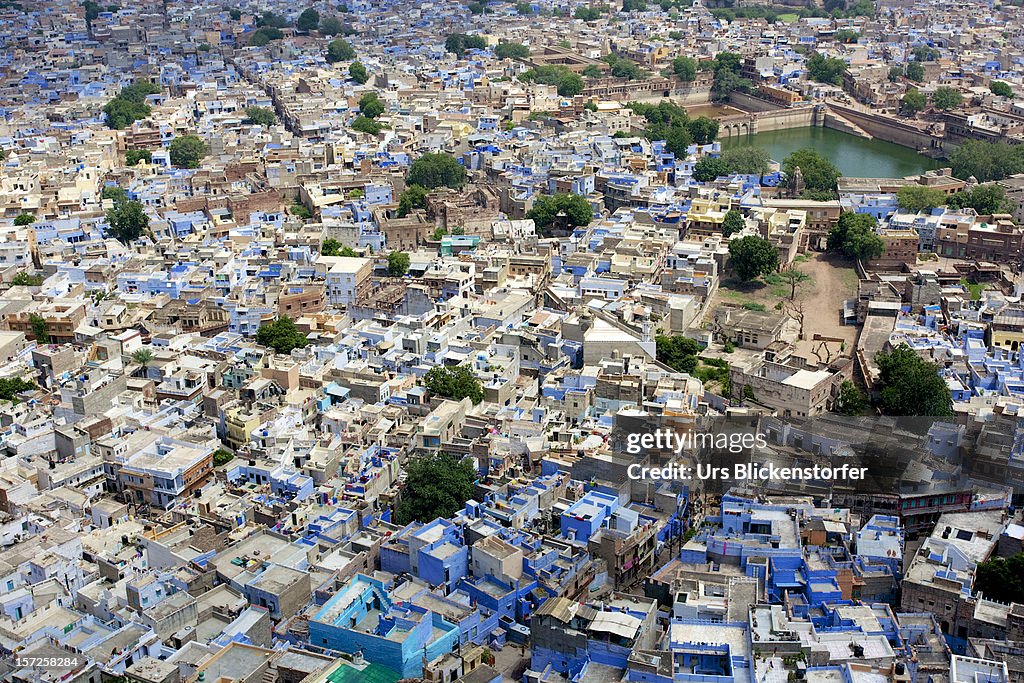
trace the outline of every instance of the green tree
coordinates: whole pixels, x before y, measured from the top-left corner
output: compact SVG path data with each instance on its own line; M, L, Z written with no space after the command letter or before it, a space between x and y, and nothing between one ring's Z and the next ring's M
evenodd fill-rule
M412 163L406 180L409 185L418 185L429 190L441 187L460 189L466 183L466 170L456 159L449 155L441 153L428 153L418 158Z
M290 318L283 316L273 322L262 324L256 332L256 342L263 346L273 348L278 354L289 354L294 348L303 348L309 344L308 337L299 332Z
M835 40L840 43L847 44L856 43L860 38L860 33L852 29L841 29L835 32Z
M342 248L338 255L338 256L342 257L351 258L355 258L360 256L355 250L347 246Z
M749 92L753 87L752 82L740 76L742 58L739 54L728 52L719 52L712 65L714 76L712 88L712 96L714 100L719 101L727 100L732 91Z
M20 213L14 220L14 226L24 226L29 225L35 222L36 218L34 214L28 213Z
M1024 553L1017 553L1008 557L993 557L977 565L974 577L973 591L989 599L1007 603L1024 603Z
M129 149L125 151L126 165L131 166L135 166L141 162L150 163L152 159L152 154L150 150Z
M578 6L574 12L574 18L584 21L595 21L599 19L603 16L603 12L595 7Z
M320 17L319 12L312 8L306 8L299 16L296 22L296 28L301 31L310 31L316 29L320 23Z
M911 61L906 65L905 72L906 78L915 82L920 83L924 81L925 75L925 70L922 64L916 61Z
M29 315L29 321L33 337L38 344L49 344L50 338L47 321L40 315L33 313Z
M546 235L555 224L561 220L567 227L571 228L588 225L593 218L593 210L586 198L575 194L560 193L538 197L526 217L533 220L539 232Z
M415 521L428 523L438 518L452 517L463 508L473 495L476 474L470 461L444 452L439 452L431 456L413 458L405 465L406 479L397 505L396 518L398 523L404 525Z
M405 217L415 209L425 208L427 192L426 189L418 185L410 185L400 194L398 212L399 217Z
M901 209L914 212L929 211L934 208L943 205L946 201L946 194L939 189L915 184L901 187L897 190L897 199Z
M85 0L81 5L84 10L84 17L89 28L91 29L91 24L99 15L101 11L100 5L92 0Z
M838 413L846 415L859 415L863 413L867 406L867 400L864 394L857 387L853 382L846 380L841 383L839 394L833 404L832 411Z
M289 21L283 16L269 11L263 13L255 24L260 27L279 29L285 28L289 26Z
M692 58L683 56L679 56L674 59L672 63L672 70L675 76L685 82L691 82L695 80L697 75L698 65L696 60Z
M355 59L355 51L349 42L341 38L336 38L329 43L327 48L326 59L327 63L333 63L345 61L350 61Z
M744 146L727 149L723 151L720 157L728 167L730 173L737 173L762 176L768 173L770 161L769 153L765 149L752 146Z
M222 448L217 448L212 455L213 463L215 467L221 467L234 459L234 455L229 451Z
M103 188L101 192L101 199L112 199L115 205L120 202L126 201L128 198L127 194L123 188L115 185L108 185Z
M848 68L846 63L843 59L826 57L818 52L814 52L808 59L806 65L808 75L811 79L821 83L834 84L832 85L843 86L843 77Z
M340 34L343 32L343 26L340 20L335 17L325 17L321 19L318 30L321 34L328 36L332 36Z
M973 177L981 183L1002 179L1015 174L1024 173L1024 146L1012 145L1005 143L995 143L973 140L967 140L958 146L950 156L950 163L954 176L964 180Z
M293 202L290 208L291 214L304 220L308 220L313 217L312 210L304 204L302 202L300 198L296 197Z
M114 129L123 129L135 122L148 116L152 110L145 102L145 98L151 94L156 94L160 92L160 87L148 81L136 81L121 90L118 95L104 106L103 110L108 127Z
M0 399L8 401L14 401L17 395L22 392L36 388L36 385L30 381L25 380L19 377L5 378L0 379Z
M349 67L349 76L355 81L360 84L365 84L369 79L369 75L365 66L360 61L353 61Z
M150 349L142 347L138 349L131 354L131 358L133 361L141 366L141 375L146 376L148 367L155 357L154 353Z
M941 110L949 110L957 107L961 105L963 101L963 95L957 90L948 86L941 86L936 88L932 96L932 101L935 107Z
M532 5L528 2L519 2L515 5L516 13L520 16L527 16L533 14L533 10Z
M12 279L11 284L14 286L41 286L45 278L41 275L36 275L30 274L26 271L19 271Z
M949 207L954 209L973 208L978 215L987 215L1012 212L1012 206L1007 198L1003 187L994 183L986 183L962 190L949 197L948 202Z
M696 144L701 145L709 144L715 140L717 136L719 128L719 124L717 120L705 116L701 116L688 122L687 128Z
M431 368L424 377L424 386L429 390L431 394L458 401L468 397L473 404L479 404L483 399L483 391L481 383L468 367L464 366L449 367L444 365Z
M171 163L177 167L191 169L198 168L201 160L208 152L207 145L197 135L185 135L174 138L169 146L169 154Z
M829 233L827 239L827 247L829 251L841 253L851 258L867 260L881 256L885 249L884 241L876 233L877 221L873 216L848 211L841 214L836 225Z
M942 417L952 415L951 394L946 382L939 374L939 366L924 360L905 343L889 352L881 352L876 355L876 364L879 370L880 406L886 415Z
M133 102L119 95L108 102L103 108L106 125L112 129L124 129L135 121L147 117L151 111L150 107L143 102Z
M905 72L904 68L899 65L894 65L889 68L888 73L888 80L893 83L896 83L903 79Z
M339 256L342 246L340 242L332 238L327 238L322 242L321 249L321 254L325 256Z
M248 46L260 47L264 46L273 41L282 39L284 34L279 28L264 26L253 32L248 42Z
M680 372L691 374L696 370L698 363L698 357L703 348L696 340L680 335L657 335L655 339L656 347L656 357L658 361Z
M517 59L525 59L529 57L530 53L530 49L526 46L522 44L513 42L502 42L497 45L494 50L496 56L501 59L506 59L510 58Z
M743 230L746 225L741 212L736 209L730 209L725 215L722 226L722 232L725 238Z
M994 95L1005 98L1012 98L1014 95L1012 87L1006 82L995 81L990 84L990 90Z
M474 36L458 33L447 35L445 42L445 51L455 54L459 57L463 56L467 50L476 49L485 49L487 44L485 39L479 36Z
M392 251L387 255L388 275L394 277L401 277L407 273L410 265L410 258L407 253L398 251Z
M376 136L383 128L382 124L364 116L357 116L353 121L350 127L355 131L364 133Z
M937 49L924 45L918 45L913 48L912 53L916 61L923 62L935 61L940 58L940 53Z
M710 182L721 176L727 176L731 174L731 169L728 163L719 157L703 156L694 166L693 175L694 179L700 182Z
M590 79L599 79L605 77L605 71L601 67L594 64L589 64L582 70L581 75Z
M276 113L271 109L257 106L252 106L245 109L246 118L249 123L267 127L274 125L277 121Z
M359 110L362 115L370 119L374 119L381 115L385 110L385 106L378 96L375 92L368 92L361 97L359 103Z
M623 78L629 80L640 80L646 78L649 74L643 70L634 62L627 58L621 57L615 53L611 53L601 59L609 65L611 75L617 78Z
M833 195L837 192L837 184L840 173L837 167L813 148L806 148L796 151L787 156L783 161L782 168L788 177L792 177L799 166L802 173L806 190L819 193Z
M107 211L106 218L108 223L107 234L117 240L126 245L140 238L149 225L149 218L140 202L124 200L115 202L114 207Z
M241 19L242 14L240 10L236 9L229 9L229 16L233 19L231 20L237 21Z
M546 65L528 70L519 75L518 79L524 82L535 82L555 86L559 95L563 97L573 97L583 91L583 79L563 65Z
M738 277L745 282L778 270L779 265L778 250L772 243L758 236L747 236L742 238L730 240L729 245L729 263Z

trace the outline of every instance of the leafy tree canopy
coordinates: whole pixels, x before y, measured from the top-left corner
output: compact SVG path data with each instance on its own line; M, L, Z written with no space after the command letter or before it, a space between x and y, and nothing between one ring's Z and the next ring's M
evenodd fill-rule
M534 220L538 230L542 233L547 233L556 223L560 214L564 214L566 225L570 228L588 225L593 217L593 210L589 202L582 196L564 193L541 196L536 199L532 208L527 214L527 218Z
M1004 188L996 183L985 183L970 188L966 188L950 196L947 204L954 209L973 208L978 215L988 215L1000 213L1011 213L1013 208L1006 196Z
M837 183L840 173L837 167L830 161L813 148L805 148L792 153L783 160L782 169L790 178L794 175L795 169L799 167L802 173L806 190L834 195L837 191Z
M276 115L272 109L256 106L252 106L245 109L246 118L250 123L267 127L274 125L277 121Z
M840 392L833 405L832 412L848 415L858 415L864 412L867 406L867 400L864 394L857 387L853 382L846 380L840 385Z
M778 250L771 242L760 237L751 235L729 241L729 263L736 274L742 281L748 281L778 270L779 265Z
M431 456L411 459L405 466L406 476L405 486L397 507L396 519L402 525L415 521L428 523L440 517L451 517L464 507L473 494L476 474L470 461L442 452Z
M0 378L0 399L8 401L13 401L18 393L36 388L36 384L18 377L12 378Z
M727 237L743 230L746 225L741 212L736 209L730 209L726 214L723 221L722 228L723 235Z
M932 101L935 107L941 110L947 110L955 108L961 105L963 101L963 95L957 90L948 86L941 86L936 88L932 96Z
M415 209L426 208L426 199L427 193L426 189L418 185L410 185L402 193L399 198L399 202L398 213L399 217L405 217Z
M441 365L433 367L424 377L424 385L432 394L457 401L468 397L473 404L479 404L483 399L483 391L481 383L467 366L450 367Z
M393 277L401 277L407 273L410 265L410 257L406 252L392 251L387 255L388 274Z
M527 70L518 76L519 80L526 82L534 82L555 86L559 95L563 97L573 97L583 91L583 81L580 76L564 66L558 65L546 65Z
M946 382L938 373L938 366L924 360L908 346L904 344L889 352L878 353L875 360L879 370L880 406L883 412L889 415L943 417L952 415L951 394Z
M182 168L194 169L199 167L200 160L208 153L207 145L197 135L185 135L174 138L169 147L170 160L173 165Z
M844 60L837 58L826 57L820 53L816 52L809 57L806 64L808 76L815 81L839 86L843 86L843 76L848 71L848 66Z
M306 8L299 16L296 22L296 28L301 31L310 31L316 29L320 23L320 15L318 11L313 8Z
M294 348L303 348L309 344L308 338L299 332L290 318L283 316L272 322L261 325L257 331L256 336L257 343L263 346L273 348L278 354L289 354Z
M1007 603L1024 603L1024 553L1017 553L1007 558L1001 557L994 557L977 565L975 573L974 591L983 594L987 598Z
M655 337L656 347L656 359L678 371L692 374L698 366L698 355L704 349L696 340L680 335L659 335Z
M360 84L365 84L369 79L369 74L365 66L360 61L353 61L349 67L349 76L355 81Z
M914 212L927 211L942 205L946 202L946 194L939 189L920 185L908 185L898 189L897 196L898 202L901 209Z
M503 59L509 58L522 59L529 57L530 53L530 49L526 46L522 44L513 42L502 42L496 46L494 52L497 57Z
M454 189L459 189L466 183L466 170L456 159L449 155L441 153L429 153L417 158L411 165L407 179L408 185L418 185L429 190L441 187L448 187Z
M968 140L957 147L950 156L950 164L955 177L966 180L972 176L982 183L1001 179L1020 173L1024 173L1024 146L995 143L973 140Z
M326 59L330 63L334 63L344 61L350 61L355 59L355 51L349 42L341 38L336 38L328 43Z
M829 232L827 239L827 247L829 251L841 253L851 258L867 260L881 256L884 252L885 247L884 242L876 233L877 221L872 215L849 212L843 212L840 216L835 227Z
M108 210L106 216L108 224L107 234L125 245L140 238L149 225L149 218L140 202L126 200L116 201L114 207Z
M1014 95L1012 87L1006 82L995 81L990 84L990 89L993 94L1000 97L1010 98Z
M469 50L478 49L485 49L487 45L486 41L483 37L479 36L468 35L460 33L454 33L447 36L445 42L445 47L446 51L461 57Z

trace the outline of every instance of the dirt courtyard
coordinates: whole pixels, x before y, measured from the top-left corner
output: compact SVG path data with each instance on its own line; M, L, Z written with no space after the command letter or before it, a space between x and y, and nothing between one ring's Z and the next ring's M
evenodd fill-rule
M804 308L804 340L796 343L798 354L813 358L812 347L818 345L812 341L815 334L844 340L847 354L854 345L858 330L856 326L842 324L842 309L845 301L856 296L858 278L851 262L821 253L813 252L799 256L792 266L808 277L797 286L796 299ZM741 283L732 278L724 278L709 308L709 312L721 304L744 305L750 307L763 306L765 310L774 311L780 301L789 300L790 285L781 281L777 274L752 283ZM832 351L839 351L833 344Z

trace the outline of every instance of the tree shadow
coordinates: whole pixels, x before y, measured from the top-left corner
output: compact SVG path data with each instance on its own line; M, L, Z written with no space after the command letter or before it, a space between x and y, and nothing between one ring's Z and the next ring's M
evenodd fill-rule
M751 294L759 292L769 285L760 279L748 281L744 281L734 277L730 277L722 280L720 286L729 290L747 294Z

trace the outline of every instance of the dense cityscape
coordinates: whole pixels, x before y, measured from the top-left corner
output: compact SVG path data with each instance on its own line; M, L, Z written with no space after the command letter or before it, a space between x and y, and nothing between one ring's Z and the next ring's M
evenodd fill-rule
M73 0L0 0L0 680L16 683L1024 683L1024 4L1019 0L580 0L409 2L398 0L140 0L122 5Z

